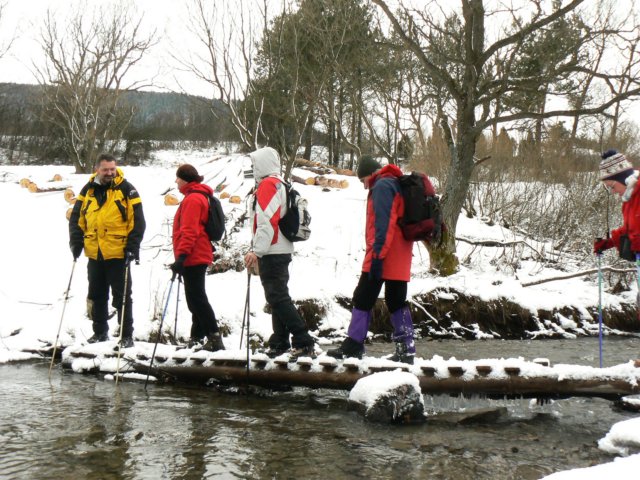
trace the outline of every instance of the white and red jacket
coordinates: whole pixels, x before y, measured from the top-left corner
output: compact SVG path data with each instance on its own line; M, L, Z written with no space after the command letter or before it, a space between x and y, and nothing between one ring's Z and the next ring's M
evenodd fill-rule
M272 148L266 147L255 151L250 154L255 179L257 183L257 187L250 205L250 213L252 233L252 250L258 257L275 254L291 254L294 250L293 243L284 237L278 226L279 221L286 212L286 194L284 182L280 174L280 161L278 153Z

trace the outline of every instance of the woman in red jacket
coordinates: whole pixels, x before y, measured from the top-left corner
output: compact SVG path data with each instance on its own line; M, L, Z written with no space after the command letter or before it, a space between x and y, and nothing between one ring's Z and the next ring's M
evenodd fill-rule
M212 195L213 191L208 185L201 183L203 179L192 165L184 164L179 167L176 173L176 183L180 192L185 196L175 215L173 225L173 246L175 261L171 266L173 272L182 276L187 304L192 316L191 338L189 343L192 347L206 336L207 340L202 349L212 351L222 350L224 347L215 315L209 302L205 288L205 278L207 266L213 262L213 253L212 246L205 228L208 217L209 202L208 195Z
M633 169L632 165L623 154L613 150L608 150L602 154L602 160L600 164L601 181L609 191L620 196L622 200L623 225L616 229L612 230L610 238L596 240L594 244L594 252L599 255L605 250L615 247L618 249L621 258L631 261L635 261L636 253L640 253L640 186L638 179L640 172Z
M361 358L364 353L364 343L372 316L372 310L384 283L385 287L385 301L391 316L391 322L394 330L393 339L396 345L396 351L391 360L412 364L415 356L414 329L409 309L406 304L407 288L410 277L413 242L404 238L397 222L404 215L404 202L398 178L402 176L402 171L395 165L382 166L369 156L363 156L358 165L357 173L365 188L369 190L367 202L366 225L366 252L360 279L353 295L353 309L347 337L338 348L327 351L327 355L337 358L350 357Z

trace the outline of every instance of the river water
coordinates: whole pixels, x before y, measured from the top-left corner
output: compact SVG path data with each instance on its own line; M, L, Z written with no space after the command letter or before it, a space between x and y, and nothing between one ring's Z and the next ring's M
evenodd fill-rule
M145 392L142 383L128 381L120 384L91 375L80 375L56 369L48 380L48 361L0 365L0 479L197 479L201 478L294 479L493 479L537 479L552 472L612 461L612 457L597 449L597 443L616 422L631 418L636 414L617 410L606 400L578 398L563 400L540 406L528 400L495 400L454 398L446 396L424 398L428 410L433 413L502 406L508 413L495 421L465 425L436 422L418 426L394 426L369 423L347 406L347 392L299 389L287 392L241 395L213 390L150 384ZM547 356L552 362L598 366L598 341L594 338L574 340L500 341L420 341L417 354L426 358L436 355L466 359L522 357L529 359ZM604 349L605 366L621 363L640 356L640 339L606 338ZM369 347L369 353L382 353L392 349L388 343Z

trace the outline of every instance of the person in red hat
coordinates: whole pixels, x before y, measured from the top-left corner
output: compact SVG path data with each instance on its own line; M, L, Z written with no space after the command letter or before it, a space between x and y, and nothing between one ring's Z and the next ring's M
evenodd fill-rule
M191 164L183 164L176 171L176 182L179 190L185 197L176 211L173 224L173 248L175 261L171 266L171 270L182 277L187 305L192 315L191 337L189 343L190 348L196 345L206 336L206 341L202 348L209 351L224 350L224 346L215 314L208 299L205 286L206 267L213 262L213 249L205 228L208 217L209 201L207 196L213 194L212 188L202 183L203 178Z

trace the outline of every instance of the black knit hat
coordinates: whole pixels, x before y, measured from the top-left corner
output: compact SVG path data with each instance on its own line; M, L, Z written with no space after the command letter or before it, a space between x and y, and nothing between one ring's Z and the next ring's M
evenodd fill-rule
M196 168L189 164L183 164L178 168L176 173L176 177L181 179L187 182L202 182L204 178L203 176L200 176Z
M361 179L370 175L381 168L381 165L370 155L363 155L360 159L358 163L357 170L357 175L359 179Z

